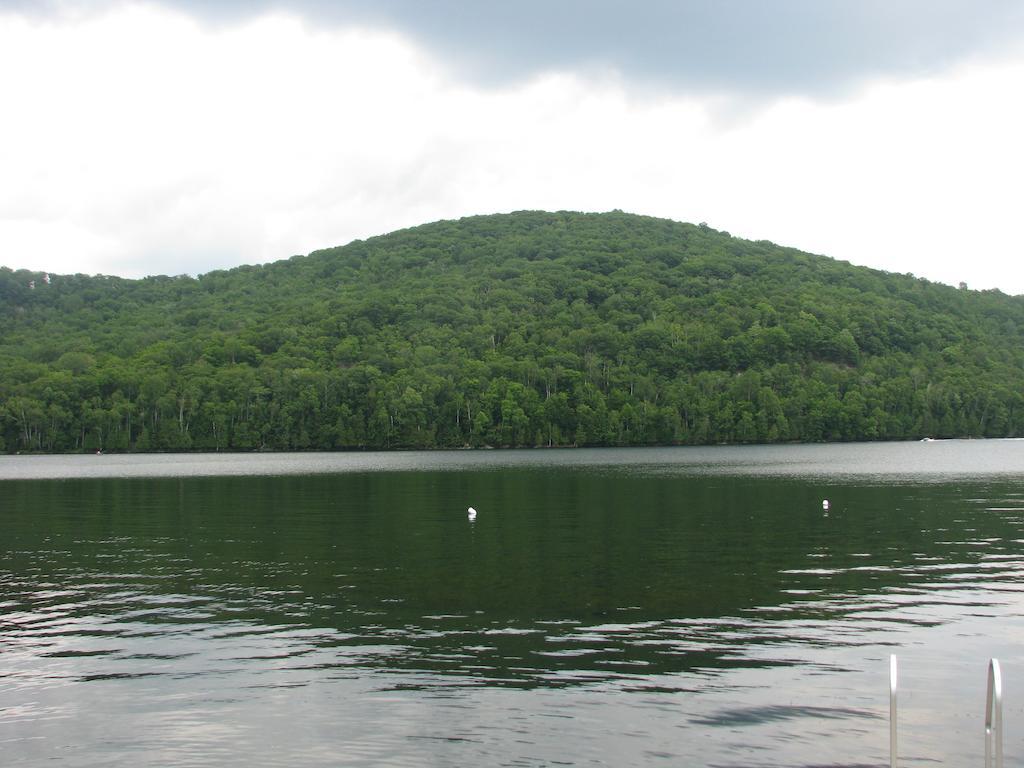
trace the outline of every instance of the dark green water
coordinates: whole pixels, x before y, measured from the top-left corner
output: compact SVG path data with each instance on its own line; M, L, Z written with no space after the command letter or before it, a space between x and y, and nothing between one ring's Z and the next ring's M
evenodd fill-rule
M204 476L204 457L121 457L106 474L81 460L8 459L0 477L32 476L42 466L92 478L0 480L0 747L5 765L572 765L859 766L888 764L887 654L900 654L905 685L901 731L906 765L981 763L986 662L999 656L1007 685L1007 765L1023 765L1024 611L1024 443L1006 442L944 445L946 468L936 474L926 453L917 472L885 472L887 446L817 447L812 461L802 449L580 452L472 455L403 454L399 466L367 466L364 458L325 469L322 457L308 457L311 474L275 470L254 456L254 475ZM162 477L132 477L132 468L155 463ZM832 450L837 472L822 476Z

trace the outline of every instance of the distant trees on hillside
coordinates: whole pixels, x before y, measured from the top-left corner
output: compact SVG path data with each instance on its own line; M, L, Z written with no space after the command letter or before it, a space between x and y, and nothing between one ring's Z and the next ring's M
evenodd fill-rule
M628 215L524 212L432 224L274 264L187 277L111 278L0 271L0 451L278 450L490 446L633 445L1024 435L1024 298L963 290L853 266L762 242L748 242L702 227Z

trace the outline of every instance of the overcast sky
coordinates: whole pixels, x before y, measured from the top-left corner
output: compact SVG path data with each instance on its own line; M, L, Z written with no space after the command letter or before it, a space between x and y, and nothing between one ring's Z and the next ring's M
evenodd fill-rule
M622 210L694 222L862 264L948 283L1024 294L1024 4L1013 0L631 0L520 0L516 2L384 0L92 2L0 0L0 266L127 276L190 273L273 260L434 220L523 209Z

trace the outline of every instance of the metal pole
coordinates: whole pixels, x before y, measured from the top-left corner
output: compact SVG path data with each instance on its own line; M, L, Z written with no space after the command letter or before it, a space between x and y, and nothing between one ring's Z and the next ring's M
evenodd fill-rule
M995 768L1003 768L1002 707L1002 689L1000 665L998 660L993 658L989 662L985 718L985 768L991 768L992 762L993 744L995 755Z
M890 768L897 768L898 762L897 723L897 702L898 668L897 658L894 654L890 656L889 687L890 685Z

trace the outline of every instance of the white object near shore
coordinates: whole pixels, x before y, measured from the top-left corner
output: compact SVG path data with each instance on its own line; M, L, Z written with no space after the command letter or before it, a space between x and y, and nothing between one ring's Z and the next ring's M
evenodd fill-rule
M474 521L477 515L477 511L473 507L469 507L467 511L468 513L468 517L469 521Z
M830 507L830 503L828 499L824 499L822 502L822 508L824 511L828 511Z

